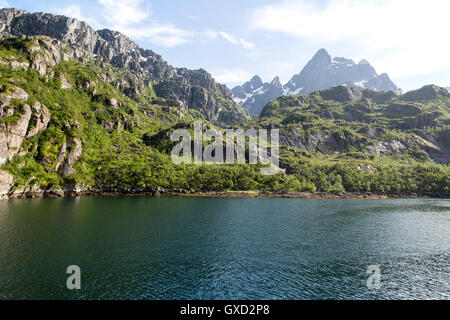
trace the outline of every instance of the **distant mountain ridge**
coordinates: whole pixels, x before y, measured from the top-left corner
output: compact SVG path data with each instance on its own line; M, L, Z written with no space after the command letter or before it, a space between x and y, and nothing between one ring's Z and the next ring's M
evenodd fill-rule
M334 87L340 85L344 85L361 89L369 89L377 91L389 91L400 92L401 90L390 80L389 76L385 73L378 75L376 71L366 60L361 60L357 65L353 60L339 57L332 58L325 49L320 49L306 65L300 73L293 76L284 86L280 86L279 79L275 84L271 83L263 83L258 75L250 81L241 86L234 87L232 91L235 101L243 106L253 115L259 115L266 104L276 98L283 95L308 94L318 90Z
M283 86L280 81L279 77L274 78L271 83L263 83L261 78L258 76L254 76L250 81L245 83L243 86L239 86L232 89L232 93L235 101L240 104L248 110L250 114L259 115L263 107L269 102L283 95Z

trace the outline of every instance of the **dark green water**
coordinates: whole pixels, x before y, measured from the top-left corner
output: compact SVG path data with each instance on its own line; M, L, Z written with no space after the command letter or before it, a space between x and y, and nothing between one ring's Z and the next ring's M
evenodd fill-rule
M0 201L0 298L7 299L391 299L450 299L450 201L429 199L371 200L238 199L165 197L159 198L125 198L95 198L16 200ZM77 292L66 289L66 268L70 265L80 265L82 289ZM366 285L368 265L381 265L381 290L369 290Z

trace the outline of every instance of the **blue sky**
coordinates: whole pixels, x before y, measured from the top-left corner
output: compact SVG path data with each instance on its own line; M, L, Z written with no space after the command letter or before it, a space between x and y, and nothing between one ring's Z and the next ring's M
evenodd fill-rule
M230 86L243 83L258 73L266 82L279 75L283 83L288 81L292 75L297 74L318 49L325 47L332 56L342 56L358 61L363 58L367 59L379 73L387 72L395 83L406 91L431 83L443 86L450 86L450 43L449 39L450 21L450 0L280 0L126 0L60 0L56 1L14 0L0 0L0 7L16 7L32 12L41 11L69 15L88 22L94 29L109 28L123 32L142 46L161 54L165 60L176 67L203 68L212 73L217 80Z

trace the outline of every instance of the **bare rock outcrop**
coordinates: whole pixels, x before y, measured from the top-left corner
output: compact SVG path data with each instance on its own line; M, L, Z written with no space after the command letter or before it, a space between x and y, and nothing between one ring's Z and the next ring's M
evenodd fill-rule
M32 114L28 128L28 134L27 132L26 138L30 138L38 134L47 128L51 116L49 110L38 102L36 102L31 106Z
M65 160L63 167L62 165L61 174L63 178L67 177L75 173L75 170L73 166L76 161L77 161L82 154L82 144L79 138L68 138L67 145L68 153Z
M393 140L395 141L378 141L366 147L368 153L370 154L374 154L378 156L394 154L395 153L400 153L408 148L403 143L398 140Z
M32 105L25 104L25 100L28 100L28 94L22 89L18 87L3 88L0 91L0 165L12 160L15 155L19 153L24 139L33 137L47 128L50 118L50 112L46 107L37 102ZM18 100L23 102L23 106L9 108L13 100ZM17 115L17 119L8 120L14 115Z
M26 135L28 130L28 126L32 115L31 109L29 105L24 105L22 108L22 114L17 122L13 123L13 122L0 123L0 164L3 164L12 159L20 150L23 141Z
M9 172L2 170L0 170L0 199L7 198L10 190L14 182L14 178Z

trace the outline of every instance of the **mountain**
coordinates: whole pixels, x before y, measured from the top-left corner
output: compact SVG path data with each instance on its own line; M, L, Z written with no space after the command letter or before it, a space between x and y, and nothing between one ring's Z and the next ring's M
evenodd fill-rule
M284 86L285 94L295 94L310 93L317 90L334 87L340 85L345 85L363 89L370 89L380 91L400 91L398 87L390 80L387 74L378 75L374 68L365 60L361 60L357 65L353 60L338 57L332 58L325 49L320 49L298 75L294 75L290 81Z
M0 10L0 198L49 197L89 194L159 194L163 192L244 191L259 190L263 192L365 192L395 193L400 192L449 192L450 95L445 89L431 85L403 94L342 86L316 91L309 94L282 96L268 103L259 117L249 118L243 109L232 101L232 94L225 86L218 84L205 70L191 70L171 67L157 53L142 49L124 35L111 30L94 31L87 24L68 17L41 13L31 14L21 10ZM175 130L182 129L184 134L193 132L195 121L202 121L202 131L227 132L222 128L247 129L280 129L280 171L272 176L262 176L261 165L175 164L170 155L178 143L171 140ZM255 77L237 93L243 98L245 94L282 89L278 78L266 85L259 77ZM243 154L248 158L254 148L249 144ZM201 148L212 152L208 141L203 141ZM235 142L233 147L236 156L238 148ZM223 155L229 151L224 145Z
M330 154L356 151L362 154L373 154L377 156L396 155L404 154L412 158L432 160L436 162L446 164L450 163L450 94L443 88L431 85L403 94L375 91L367 89L362 90L346 86L339 86L314 92L308 95L299 95L283 96L269 103L261 112L261 121L270 123L274 126L281 128L280 143L296 149Z
M235 101L245 107L251 114L258 115L267 102L271 101L276 94L280 95L307 94L322 89L329 88L340 85L345 85L361 89L370 89L378 91L390 91L399 92L400 90L390 79L387 74L378 75L374 68L364 59L357 64L353 61L349 59L336 57L332 58L325 49L320 49L299 74L293 76L289 82L284 85L282 91L276 90L264 91L263 88L256 88L252 92L247 84L242 87L237 87L232 90ZM243 89L247 85L247 90Z
M247 109L249 113L255 115L259 115L263 107L269 102L277 98L283 94L283 87L280 81L279 77L274 78L271 83L263 83L260 77L256 75L248 82L241 86L238 86L232 89L232 93L234 98L234 101L240 104Z
M74 52L74 58L82 58L79 48L86 49L90 56L99 56L107 63L119 69L126 69L132 72L125 83L118 84L127 96L137 96L149 89L154 90L157 97L168 99L183 108L199 110L208 120L232 123L240 121L245 119L245 111L234 103L231 92L226 86L216 83L210 74L204 70L190 70L172 67L157 54L150 50L144 50L126 36L118 32L106 29L95 31L86 23L73 18L45 13L29 13L23 10L13 9L0 9L0 37L45 36L62 41L70 45L78 47ZM42 74L45 69L41 69Z

